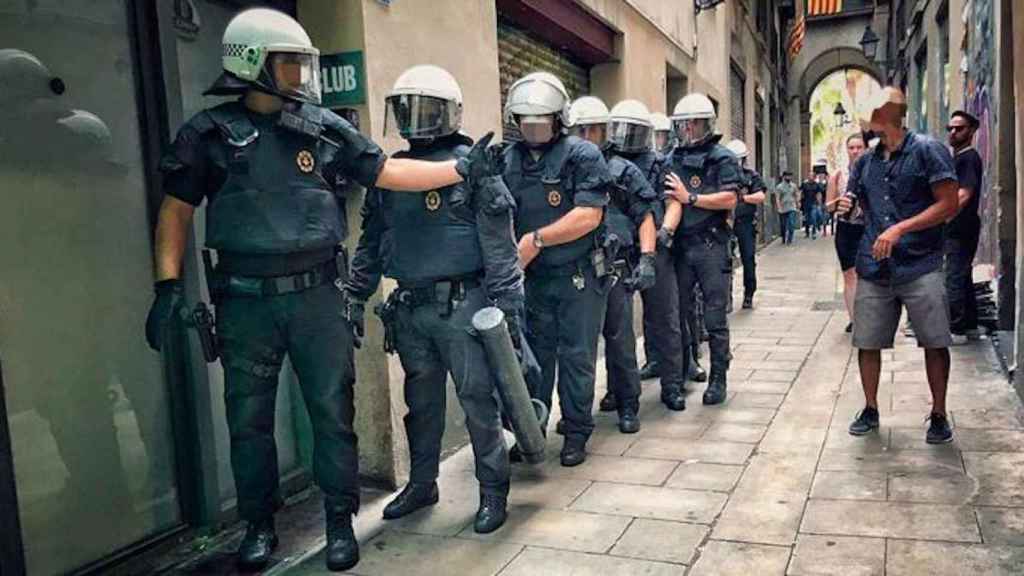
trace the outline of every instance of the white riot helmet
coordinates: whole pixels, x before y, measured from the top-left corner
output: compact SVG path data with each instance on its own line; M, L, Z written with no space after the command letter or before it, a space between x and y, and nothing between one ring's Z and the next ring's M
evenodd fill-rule
M726 144L725 147L729 150L741 161L748 157L749 153L748 147L746 145L742 140L734 139Z
M542 145L552 140L558 130L569 125L569 97L564 85L557 77L547 72L534 72L519 79L511 87L507 96L505 108L505 119L507 123L515 123L519 128L526 143L532 146ZM561 126L554 126L556 118Z
M650 113L644 104L636 100L629 99L620 102L612 108L609 118L609 131L608 140L620 152L628 154L640 153L650 149L652 140L653 125L650 120Z
M226 95L242 93L253 86L284 98L320 105L321 100L319 50L314 47L307 33L293 18L279 11L263 8L254 8L239 13L227 24L222 40L224 73L205 94Z
M461 129L463 98L460 87L454 77L444 69L431 65L420 65L410 68L400 75L386 99L387 114L385 122L385 136L392 130L396 130L406 140L424 139L433 139L450 135Z
M666 115L659 113L651 113L650 120L653 127L654 141L654 148L658 151L664 153L671 149L675 142L671 121Z
M678 139L681 146L686 147L699 145L715 133L715 122L717 115L713 103L706 95L699 93L692 93L679 100L674 109L671 118L673 122L673 131Z
M607 125L609 117L609 112L607 107L601 99L591 96L583 96L574 101L571 105L569 111L569 127L570 133L590 141L599 146L603 146L607 141Z

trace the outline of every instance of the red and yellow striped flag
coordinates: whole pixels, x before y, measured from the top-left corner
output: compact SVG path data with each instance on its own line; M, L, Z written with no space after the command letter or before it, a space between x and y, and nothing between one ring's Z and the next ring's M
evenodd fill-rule
M841 12L843 7L843 0L807 0L808 4L807 13L808 16L819 16L836 14Z
M796 58L803 46L806 30L806 22L805 17L801 15L795 23L788 37L787 48L788 55L791 60Z

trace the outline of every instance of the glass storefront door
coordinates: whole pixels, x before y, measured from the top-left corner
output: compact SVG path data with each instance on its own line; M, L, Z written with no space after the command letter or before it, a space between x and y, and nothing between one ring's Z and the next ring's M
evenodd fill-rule
M173 467L169 404L158 355L146 348L142 326L152 295L151 231L148 223L135 80L125 1L0 0L0 354L27 573L46 575L66 573L182 522Z

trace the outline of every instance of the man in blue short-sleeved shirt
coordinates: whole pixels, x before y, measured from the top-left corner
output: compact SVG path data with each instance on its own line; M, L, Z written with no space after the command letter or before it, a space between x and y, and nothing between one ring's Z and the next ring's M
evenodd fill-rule
M872 112L871 129L879 135L879 144L856 162L851 172L847 196L840 201L840 213L849 212L854 198L864 209L866 227L857 255L858 287L854 311L853 345L859 349L859 367L867 405L850 427L850 434L863 435L878 427L877 394L881 362L880 349L891 349L903 306L914 326L919 346L925 349L925 359L933 404L926 441L933 444L950 442L953 437L946 418L945 396L950 364L948 347L951 343L943 271L943 225L957 210L957 179L951 154L942 143L928 136L909 132L902 126L907 107L902 93L894 88L885 88L880 105Z

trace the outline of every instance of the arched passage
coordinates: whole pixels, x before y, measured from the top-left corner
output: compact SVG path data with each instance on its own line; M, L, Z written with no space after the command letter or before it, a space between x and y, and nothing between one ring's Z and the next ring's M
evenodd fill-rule
M815 166L824 161L830 173L847 166L849 162L846 150L846 141L849 135L861 132L861 122L870 118L872 99L882 88L874 76L862 70L850 67L834 71L824 77L811 89L808 108L810 119L809 123L810 157ZM835 111L839 104L846 113L844 117L837 117Z
M827 77L836 72L841 72L845 69L862 72L880 85L882 77L880 69L872 62L868 61L859 47L839 46L824 50L807 64L799 78L797 89L800 113L799 147L800 155L799 177L805 177L812 166L811 119L811 99L815 90Z

